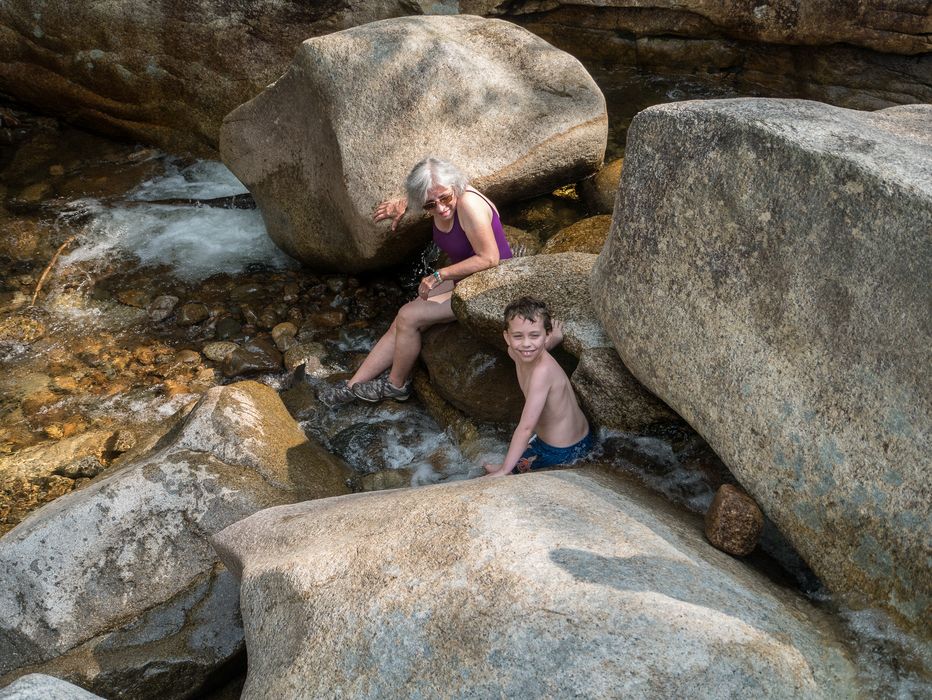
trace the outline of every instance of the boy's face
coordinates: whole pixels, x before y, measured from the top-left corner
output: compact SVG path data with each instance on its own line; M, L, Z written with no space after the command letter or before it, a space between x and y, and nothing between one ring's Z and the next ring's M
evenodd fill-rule
M509 321L507 330L503 333L506 343L512 350L515 356L526 362L533 362L545 351L548 334L545 330L543 320L539 318L531 320L518 316Z

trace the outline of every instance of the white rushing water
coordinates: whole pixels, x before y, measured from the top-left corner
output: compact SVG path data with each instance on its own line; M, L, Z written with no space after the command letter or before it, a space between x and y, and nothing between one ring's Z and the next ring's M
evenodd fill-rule
M297 266L296 262L276 247L267 234L259 210L249 210L148 203L160 200L181 199L208 200L247 192L242 184L219 162L199 161L185 168L179 168L169 161L165 174L147 181L128 194L124 204L108 206L94 200L83 200L73 203L71 207L91 215L80 245L61 260L63 265L92 260L101 260L117 255L136 260L139 266L169 266L178 279L194 283L216 273L237 274L253 263L279 269Z

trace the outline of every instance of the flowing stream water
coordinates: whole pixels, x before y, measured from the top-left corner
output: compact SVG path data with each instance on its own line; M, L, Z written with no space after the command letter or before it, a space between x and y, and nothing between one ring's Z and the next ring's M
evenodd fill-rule
M241 208L245 189L220 162L186 160L148 149L113 143L16 110L19 125L7 130L12 149L0 162L6 206L2 221L8 243L1 253L0 319L16 318L27 338L0 343L0 459L95 430L130 429L141 436L210 387L232 381L199 354L206 343L221 338L244 340L285 320L299 327L298 341L317 347L318 368L297 386L285 370L260 373L252 377L277 389L306 432L352 465L358 491L477 477L482 461L505 453L510 426L480 425L479 436L465 452L418 401L328 409L313 399L313 389L327 378L349 372L389 324L395 311L413 292L419 265L367 276L318 274L304 269L270 242L257 209ZM928 649L899 631L879 612L840 610L775 529L769 525L764 553L751 557L750 563L834 612L847 633L870 697L930 697L930 684L921 669L932 667ZM716 459L706 445L690 431L669 430L643 435L602 433L598 458L631 473L687 510L704 513L718 483L699 467ZM607 97L611 122L607 160L623 156L625 134L633 113L651 104L692 97L732 96L719 87L631 73L597 75ZM504 220L545 238L588 213L572 198L552 196L502 209ZM152 318L145 309L162 294L205 308L204 318L192 323ZM87 478L36 483L36 506L81 485ZM26 513L7 508L0 534L15 525ZM61 245L62 253L43 280L45 266ZM41 338L28 343L29 328L42 328Z

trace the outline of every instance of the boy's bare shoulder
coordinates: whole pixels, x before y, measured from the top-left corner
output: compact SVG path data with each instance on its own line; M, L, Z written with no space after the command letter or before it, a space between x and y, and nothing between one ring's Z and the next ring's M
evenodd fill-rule
M532 373L532 377L539 376L541 381L545 381L550 385L566 380L567 377L563 369L553 356L548 352L541 357L541 361L534 369Z

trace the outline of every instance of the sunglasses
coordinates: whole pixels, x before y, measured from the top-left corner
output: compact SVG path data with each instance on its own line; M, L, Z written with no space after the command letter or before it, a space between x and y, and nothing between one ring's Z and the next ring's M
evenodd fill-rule
M441 195L435 200L429 200L423 204L423 209L426 211L431 211L437 207L438 203L444 205L449 205L452 201L454 197L454 193L447 193L442 195Z

